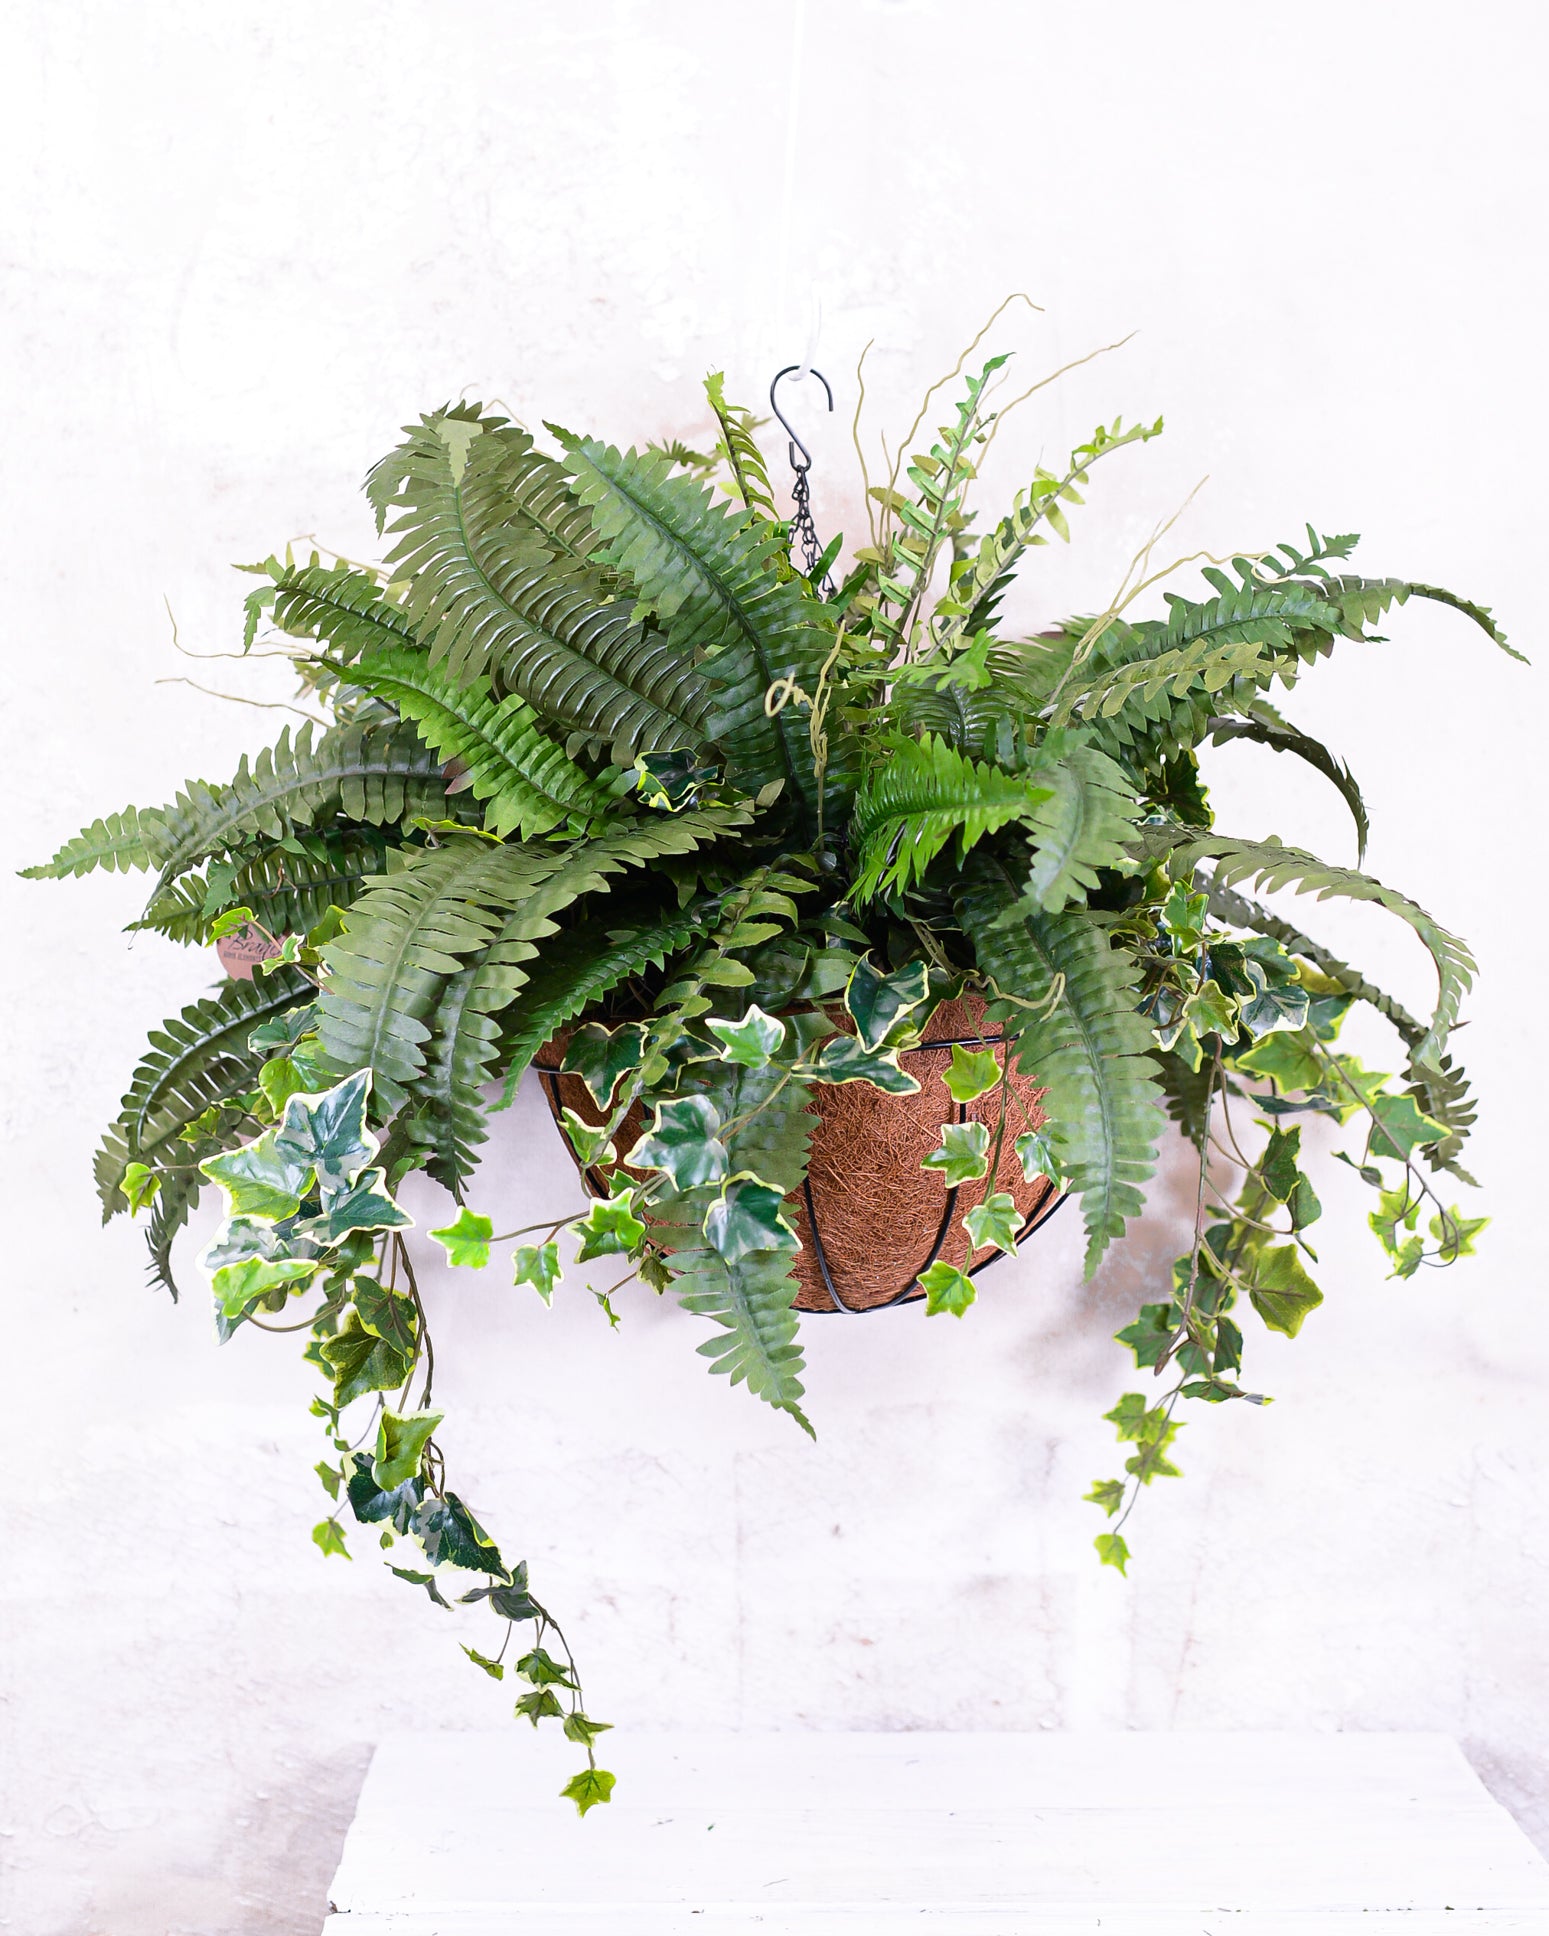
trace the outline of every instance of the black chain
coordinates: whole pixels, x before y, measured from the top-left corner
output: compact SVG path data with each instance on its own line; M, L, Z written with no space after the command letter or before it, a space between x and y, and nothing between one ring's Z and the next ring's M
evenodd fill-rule
M792 554L799 554L806 578L814 580L823 555L823 548L811 515L809 478L811 456L782 413L776 400L776 389L782 379L797 372L803 366L791 365L779 371L770 386L770 407L789 436L788 457L795 479L792 490L793 514L788 526L788 543ZM829 412L833 409L832 391L822 373L809 368L805 373L814 376L824 388ZM824 597L832 597L834 590L831 577L826 573L817 588Z

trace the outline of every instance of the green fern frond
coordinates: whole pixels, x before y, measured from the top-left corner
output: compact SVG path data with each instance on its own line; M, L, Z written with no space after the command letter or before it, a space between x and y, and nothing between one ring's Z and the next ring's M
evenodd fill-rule
M900 679L894 684L889 707L891 717L902 732L912 738L936 735L970 758L1009 767L1017 763L1021 725L998 680L983 688L972 689L963 684L920 679ZM995 654L988 660L991 673L995 672Z
M712 1373L727 1376L733 1385L745 1382L751 1394L792 1415L811 1436L813 1431L802 1410L804 1358L797 1340L798 1319L793 1305L800 1286L787 1255L759 1251L730 1263L711 1248L675 1251L670 1260L675 1292L684 1309L715 1324L720 1331L696 1348L708 1360Z
M1093 746L1084 743L1064 744L1064 735L1050 735L1026 770L1027 781L1043 792L1027 813L1035 851L1027 888L1030 898L1046 912L1057 912L1071 902L1081 900L1099 885L1099 871L1123 865L1141 807L1132 784L1120 767Z
M1363 861L1369 832L1369 820L1362 793L1349 767L1316 739L1293 727L1263 700L1245 700L1242 715L1217 718L1210 720L1210 742L1216 746L1241 738L1268 746L1278 752L1291 752L1328 778L1344 799L1354 819L1358 840L1357 864Z
M1489 608L1463 598L1441 587L1411 581L1403 587L1402 595L1396 595L1396 602L1403 603L1410 596L1445 605L1467 616L1510 656L1524 664L1530 663L1526 656L1510 645L1506 637L1497 625Z
M730 468L743 504L748 510L772 521L778 518L766 462L754 436L754 422L751 411L727 403L724 394L724 372L714 372L705 379L705 392L721 430L721 441L718 454Z
M215 921L227 907L249 907L259 923L273 935L304 933L320 921L330 906L347 907L359 895L367 878L382 871L388 850L386 837L377 829L346 827L293 836L283 843L269 847L237 867L228 885L213 888L202 875L185 876L156 897L131 930L154 930L184 945L206 945Z
M97 820L63 845L49 861L19 871L22 879L56 879L83 875L99 868L124 872L156 866L167 839L161 813L156 810L141 810L131 806L120 812Z
M152 1284L166 1290L175 1302L179 1299L179 1291L172 1265L172 1249L177 1237L186 1225L201 1195L203 1180L196 1168L188 1168L163 1172L161 1184L150 1210L145 1234L149 1260L147 1271Z
M227 980L215 995L194 1002L150 1034L147 1051L135 1071L117 1119L105 1136L93 1165L105 1222L128 1206L120 1191L129 1162L143 1162L153 1168L189 1160L190 1151L179 1135L210 1108L254 1088L263 1056L247 1048L252 1030L308 999L312 987L293 970L283 969L251 981Z
M379 580L343 562L325 567L315 553L304 567L271 556L261 565L243 569L267 574L271 582L250 593L245 601L245 647L255 642L258 624L267 616L281 634L324 642L333 658L348 663L380 650L426 651L429 642L417 633L402 608L384 597Z
M1049 785L964 757L943 739L929 736L919 741L901 739L892 744L857 796L851 831L856 870L855 899L861 903L888 889L905 889L922 878L930 863L956 834L962 857L981 839L1011 821L1026 816L1049 795Z
M288 728L250 764L245 755L229 785L193 782L164 813L165 833L160 857L162 887L189 869L252 838L283 839L337 815L362 824L390 825L415 814L437 819L446 813L446 785L437 759L410 727L352 726L324 731L314 747L310 722L291 739Z
M457 682L418 653L379 651L351 674L358 685L394 704L445 761L458 760L466 771L471 791L485 803L485 827L501 836L517 831L525 840L540 836L563 824L575 832L619 810L616 796L589 776L544 734L533 710L516 694L498 702Z
M482 418L475 406L461 406L425 419L373 474L367 487L380 517L396 538L389 561L407 584L404 608L418 631L433 638L432 657L463 685L492 674L501 690L518 693L545 722L612 748L615 761L628 765L637 753L701 745L709 691L691 663L659 634L642 628L612 583L586 560L597 539L562 467L535 449L529 435L497 418Z
M1048 543L1041 527L1047 527L1068 543L1069 532L1062 505L1083 502L1077 487L1087 485L1092 465L1121 448L1161 435L1163 419L1150 424L1098 426L1089 440L1071 452L1067 471L1060 478L1039 467L1031 483L1013 498L1010 510L970 554L955 564L947 596L936 605L936 647L940 649L993 624L1020 561L1028 549Z
M1436 1069L1465 994L1470 990L1477 966L1465 943L1440 926L1422 907L1369 876L1323 862L1316 857L1271 838L1263 842L1242 841L1228 836L1212 835L1180 841L1173 847L1170 867L1188 870L1207 858L1214 861L1213 879L1225 889L1247 881L1271 891L1286 887L1324 899L1335 897L1376 903L1408 924L1430 953L1439 979L1435 1011L1425 1032L1412 1051L1417 1069Z
M962 876L956 895L959 917L974 946L979 966L1004 998L989 1009L1015 1041L1018 1066L1042 1085L1055 1156L1067 1187L1081 1196L1087 1235L1086 1272L1091 1276L1109 1243L1144 1206L1141 1187L1154 1169L1160 1093L1151 1056L1152 1033L1136 1010L1138 970L1130 956L1112 946L1101 929L1078 913L1046 913L1027 897L1004 861L975 855Z
M705 486L671 473L663 458L566 437L580 498L589 506L608 561L636 584L643 605L654 612L675 652L714 687L714 703L705 720L705 731L727 754L729 778L752 793L781 779L791 800L804 803L810 820L818 816L818 788L806 710L793 702L770 719L764 701L777 683L791 679L810 697L815 696L833 638L821 607L777 567L784 541L781 529L713 502ZM829 826L838 824L848 803L855 762L852 735L832 719L824 806Z

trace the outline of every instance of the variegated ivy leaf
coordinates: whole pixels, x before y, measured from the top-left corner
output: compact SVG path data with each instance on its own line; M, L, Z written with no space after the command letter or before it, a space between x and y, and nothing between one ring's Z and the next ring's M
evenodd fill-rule
M616 1782L615 1774L600 1768L588 1767L573 1777L560 1791L561 1797L572 1800L583 1818L590 1807L610 1802Z
M214 1272L212 1284L220 1314L229 1322L239 1319L260 1299L279 1289L295 1289L316 1274L322 1266L321 1260L283 1257L271 1260L254 1257L241 1262L223 1266Z
M260 1025L248 1035L248 1048L255 1053L284 1050L294 1043L313 1026L316 1016L316 1003L309 1003L286 1011L283 1015Z
M449 1265L481 1270L488 1264L493 1228L491 1219L472 1211L463 1205L456 1220L448 1226L430 1231L429 1235L446 1249Z
M755 1252L794 1253L802 1247L794 1229L782 1214L783 1192L755 1177L745 1176L731 1181L707 1211L702 1229L710 1245L730 1263Z
M754 1003L740 1021L709 1019L705 1026L722 1040L721 1059L751 1069L765 1068L786 1039L785 1024Z
M253 1259L273 1260L285 1250L285 1242L271 1220L234 1215L225 1221L198 1260L201 1267L212 1275L226 1267Z
M333 1336L322 1341L316 1350L334 1381L333 1403L341 1409L361 1395L375 1391L396 1391L404 1386L414 1363L412 1353L399 1348L394 1341L366 1327L357 1308L351 1309L342 1328Z
M1297 1335L1307 1314L1323 1302L1323 1294L1307 1275L1295 1248L1289 1245L1266 1247L1251 1262L1250 1300L1267 1326L1290 1337Z
M1022 1221L1013 1196L1008 1192L994 1192L964 1215L963 1221L975 1250L990 1247L1012 1255L1016 1255L1016 1238Z
M1398 1257L1405 1241L1399 1235L1400 1231L1411 1232L1415 1230L1423 1199L1401 1187L1396 1190L1383 1189L1380 1194L1378 1209L1369 1215L1368 1224L1390 1257Z
M645 1235L645 1224L634 1214L635 1190L621 1179L615 1182L610 1198L594 1200L586 1214L570 1226L579 1240L577 1262L585 1262L603 1255L626 1255L635 1249Z
M1474 1238L1489 1224L1490 1218L1464 1218L1454 1205L1444 1217L1438 1215L1432 1218L1429 1226L1431 1234L1439 1243L1437 1257L1442 1264L1450 1264L1462 1257L1475 1255Z
M614 1160L616 1153L606 1125L589 1125L574 1111L567 1107L562 1112L562 1123L565 1134L582 1168Z
M551 1240L539 1246L522 1245L516 1248L513 1255L513 1280L516 1285L531 1284L546 1304L551 1303L553 1290L562 1277L557 1241Z
M829 1040L810 1067L818 1080L835 1083L863 1080L887 1094L903 1095L916 1093L920 1087L918 1079L901 1068L895 1051L868 1049L854 1036L843 1034Z
M201 1172L217 1184L225 1194L228 1217L257 1217L278 1223L298 1213L303 1195L310 1186L312 1173L310 1164L301 1164L277 1147L277 1130L270 1129L248 1144L207 1159L199 1165Z
M1192 1069L1198 1071L1204 1059L1203 1041L1214 1034L1229 1043L1238 1036L1237 1003L1214 979L1207 979L1184 1004L1177 1021L1171 1029L1157 1031L1160 1046L1171 1048Z
M855 1022L860 1043L869 1050L879 1049L897 1033L907 1033L907 1015L926 999L929 989L929 968L925 962L915 961L891 975L882 975L866 957L857 962L845 991L845 1005Z
M917 1278L926 1295L925 1302L928 1315L948 1313L961 1318L975 1300L976 1294L972 1280L962 1271L942 1260L938 1260Z
M1023 1133L1015 1138L1014 1149L1028 1181L1046 1178L1058 1184L1061 1177L1053 1145L1053 1129L1047 1124L1044 1128Z
M631 1023L610 1029L597 1021L578 1028L567 1046L561 1065L564 1072L579 1075L601 1109L610 1106L620 1078L640 1067L647 1033L641 1024Z
M1425 1116L1410 1095L1376 1095L1370 1105L1374 1121L1369 1136L1368 1149L1371 1156L1407 1161L1415 1149L1441 1140L1447 1133L1444 1126Z
M334 1194L345 1191L375 1155L380 1140L366 1126L365 1114L373 1074L368 1068L357 1071L321 1095L294 1094L286 1101L284 1118L272 1138L275 1155L288 1165L313 1174L325 1205Z
M330 1246L338 1244L352 1231L370 1231L411 1226L412 1220L386 1191L384 1171L378 1167L363 1172L347 1190L331 1199L323 1215L297 1227L297 1234Z
M942 1080L955 1101L965 1104L984 1094L1000 1082L1003 1073L993 1049L968 1050L961 1044L954 1043L952 1050L950 1066L942 1075Z
M384 1492L390 1492L418 1475L425 1447L445 1415L438 1411L422 1411L402 1416L385 1407L379 1420L372 1473L376 1483Z
M713 1103L704 1095L689 1095L656 1104L655 1120L649 1132L638 1140L626 1159L632 1167L657 1169L665 1173L680 1193L723 1180L731 1169L726 1145L718 1139L722 1121Z
M1242 1028L1256 1039L1282 1031L1298 1031L1307 1024L1310 999L1308 991L1297 982L1272 979L1263 961L1250 956L1243 963L1244 972L1252 986L1252 992L1242 1000L1239 1017Z
M944 1125L940 1145L921 1161L920 1168L940 1173L948 1189L982 1177L987 1173L990 1132L986 1124L979 1122Z
M1173 942L1176 951L1180 956L1191 957L1197 955L1204 942L1206 916L1209 904L1207 894L1192 892L1187 882L1174 883L1160 911L1163 925Z

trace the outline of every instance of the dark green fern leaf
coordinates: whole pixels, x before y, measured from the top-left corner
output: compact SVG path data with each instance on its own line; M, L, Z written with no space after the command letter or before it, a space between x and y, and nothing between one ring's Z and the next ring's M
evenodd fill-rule
M385 597L379 580L343 562L325 567L315 553L305 567L271 557L253 570L266 573L272 582L257 589L246 598L246 643L251 646L260 622L266 615L281 633L324 642L333 658L348 664L378 650L426 651L429 642L417 633L403 609Z
M793 700L769 718L765 698L782 681L793 680L810 699L816 698L833 637L822 607L777 568L784 542L780 528L714 503L706 487L673 473L664 458L566 437L580 498L589 506L607 561L636 584L643 605L655 614L673 650L714 688L714 705L705 718L705 731L727 753L729 778L752 794L778 779L814 821L818 813L818 789L806 707ZM828 826L840 825L855 781L856 754L849 732L831 714L824 808Z
M1141 1186L1153 1172L1159 1123L1152 1032L1136 1010L1136 964L1079 912L1046 913L1021 892L1021 885L1003 860L975 855L956 889L959 917L998 996L990 1011L1015 1041L1018 1066L1043 1085L1055 1156L1067 1187L1080 1195L1088 1237L1086 1271L1091 1275L1109 1243L1145 1205Z
M314 745L309 723L291 739L288 728L251 763L244 757L231 784L192 783L164 813L165 832L160 859L162 888L193 867L255 838L282 839L338 816L354 822L388 826L416 814L438 819L447 813L446 787L439 762L411 727L353 726L327 730Z
M346 907L359 896L368 877L381 871L389 848L384 834L375 828L344 827L294 836L267 848L238 866L229 884L215 893L202 875L185 876L155 898L132 929L151 929L185 945L208 943L214 922L227 907L246 906L270 934L304 933L320 921L330 906Z
M352 674L359 685L393 703L445 761L456 759L465 769L472 792L485 803L485 823L490 832L536 838L564 824L575 831L619 811L617 795L590 777L545 735L532 708L514 694L497 703L430 665L423 654L379 652Z
M433 637L432 659L463 685L494 676L502 691L518 693L545 722L612 748L617 763L628 764L638 752L699 746L709 693L688 658L634 620L629 599L616 597L614 583L585 560L597 541L560 465L535 450L529 435L497 418L482 418L475 406L461 406L425 419L374 473L367 489L396 540L389 559L407 585L405 608L418 632Z
M1110 758L1087 743L1066 743L1064 735L1050 734L1027 769L1027 780L1041 791L1027 815L1035 854L1027 888L1030 896L1046 912L1056 912L1099 887L1099 871L1122 865L1140 807L1127 776Z
M1242 738L1296 755L1329 779L1348 805L1356 826L1358 841L1357 865L1363 860L1369 832L1369 821L1362 793L1348 766L1336 758L1321 742L1293 727L1264 701L1249 701L1244 716L1217 718L1210 722L1211 743L1218 745Z
M943 740L929 735L920 741L901 739L892 744L857 796L851 830L856 871L855 898L863 902L890 888L906 888L921 879L931 862L956 835L960 859L987 835L1015 819L1026 817L1050 796L1050 785L965 757Z

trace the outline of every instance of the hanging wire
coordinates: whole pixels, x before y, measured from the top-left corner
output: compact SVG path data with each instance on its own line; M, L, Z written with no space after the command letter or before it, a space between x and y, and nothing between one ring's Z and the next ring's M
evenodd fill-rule
M769 396L771 410L788 435L788 460L794 474L792 498L794 508L789 535L791 550L800 554L806 577L813 580L822 558L823 549L811 514L809 478L811 454L779 407L776 392L781 381L798 373L815 377L824 389L829 413L834 407L832 390L826 378L817 370L793 363L780 370L771 382ZM818 589L824 597L832 597L834 588L830 577L826 573Z

